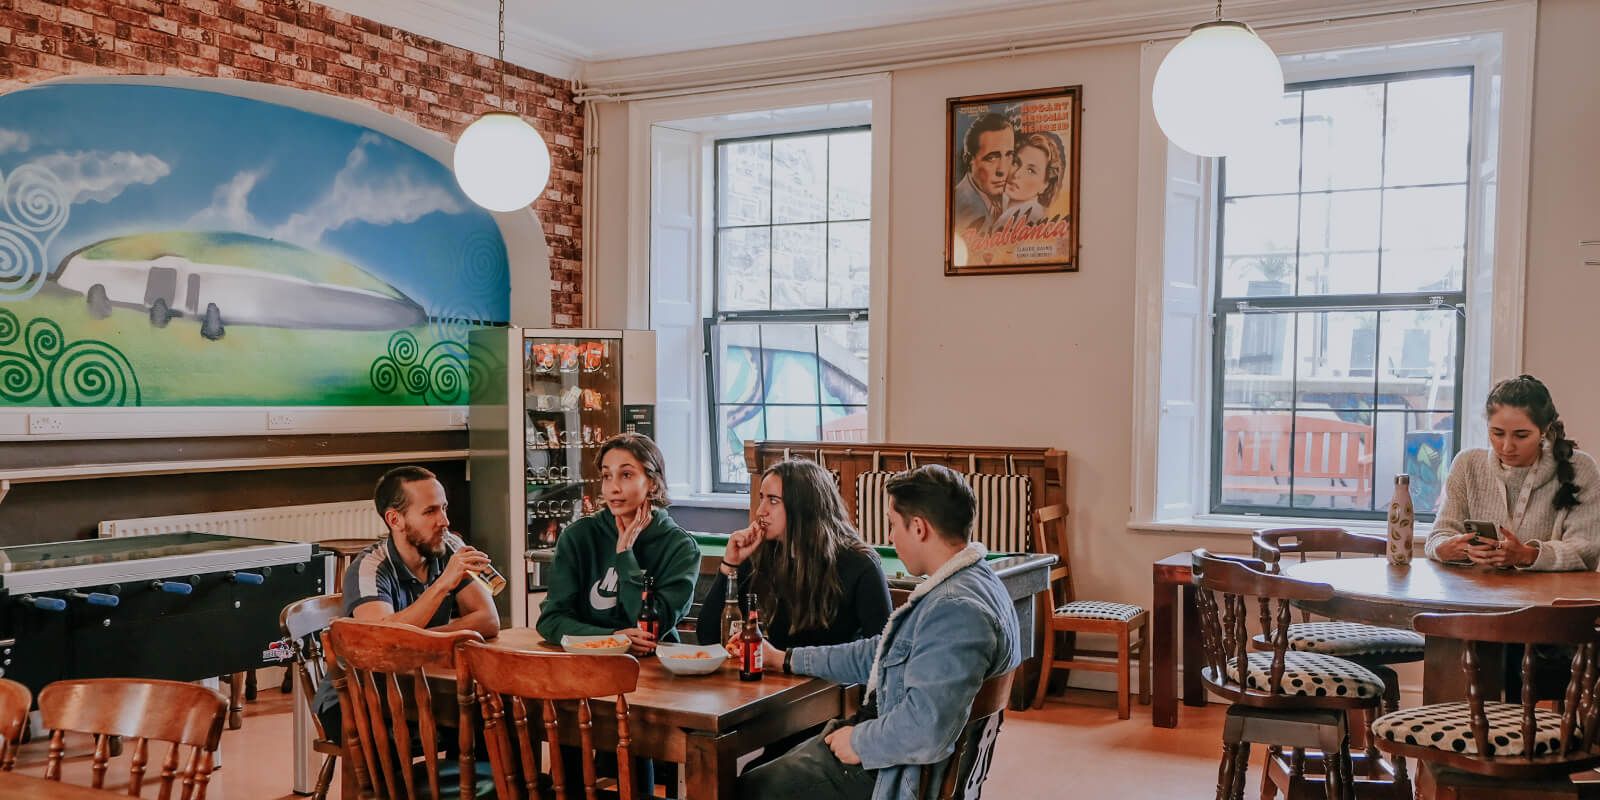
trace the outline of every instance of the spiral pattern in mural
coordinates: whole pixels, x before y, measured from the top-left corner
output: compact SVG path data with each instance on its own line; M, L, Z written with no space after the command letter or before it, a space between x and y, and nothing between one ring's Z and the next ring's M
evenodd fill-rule
M20 332L21 328L15 313L5 308L0 308L0 346L6 346L15 342Z
M369 380L376 391L385 394L392 393L398 387L400 379L400 369L387 355L374 360L369 369Z
M415 336L406 330L391 335L385 354L375 359L369 367L369 378L374 389L384 395L400 391L423 400L426 404L452 405L467 402L466 393L473 384L474 377L469 370L466 345L453 341L438 342L419 355L420 346ZM475 380L482 380L484 376L478 375Z
M36 361L47 362L55 359L61 354L64 341L62 330L55 321L45 318L36 318L26 325L25 342L27 351Z
M42 268L41 256L43 249L36 236L21 227L0 221L0 301L25 299L35 294L44 281L47 271Z
M140 405L142 399L138 382L132 366L121 352L103 342L92 340L80 340L65 347L51 365L47 378L52 402L59 406L111 406Z
M51 171L33 164L26 164L15 169L5 183L4 201L6 213L14 223L31 232L46 233L58 230L66 223L70 206L60 183Z
M459 265L458 272L460 283L466 287L474 299L484 299L503 296L507 289L509 280L507 253L502 238L496 233L481 232L469 236L461 248L458 261Z
M407 331L400 331L391 336L388 343L388 356L396 365L403 366L411 364L416 360L420 348L415 336Z
M0 399L8 403L20 404L36 396L43 386L43 374L37 363L23 356L11 353L0 352Z
M46 257L51 241L66 224L71 204L59 181L48 169L32 164L26 164L13 170L9 176L0 175L0 210L4 217L0 222L0 301L29 299L40 290L48 273Z
M468 402L466 394L471 384L471 375L468 371L465 348L457 343L448 341L436 344L428 350L423 362L426 367L429 382L427 402L431 404L453 405Z

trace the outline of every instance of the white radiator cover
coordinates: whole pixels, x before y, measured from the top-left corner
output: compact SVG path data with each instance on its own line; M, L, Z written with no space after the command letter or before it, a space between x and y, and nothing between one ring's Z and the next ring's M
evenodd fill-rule
M371 500L260 508L221 512L103 521L99 524L98 537L109 538L190 531L281 541L315 542L333 539L377 539L388 533Z

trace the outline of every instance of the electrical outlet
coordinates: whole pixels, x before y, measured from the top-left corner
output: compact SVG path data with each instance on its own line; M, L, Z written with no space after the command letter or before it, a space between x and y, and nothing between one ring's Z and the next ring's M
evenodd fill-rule
M271 412L268 416L268 426L269 430L280 430L291 429L296 426L296 418L294 414L286 412Z
M64 432L64 418L58 415L40 414L30 414L28 417L29 435L44 435L59 434Z
M449 412L448 423L449 427L466 427L468 423L468 418L466 410L454 409Z

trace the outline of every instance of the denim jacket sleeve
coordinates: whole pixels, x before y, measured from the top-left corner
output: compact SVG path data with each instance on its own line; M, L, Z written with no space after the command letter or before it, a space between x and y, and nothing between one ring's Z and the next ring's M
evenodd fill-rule
M910 651L902 664L884 663L883 670L903 669L903 695L878 717L855 726L850 741L866 769L880 769L896 765L935 763L950 754L969 713L972 702L992 666L999 641L991 616L980 603L970 598L951 597L932 600L935 606L918 610L915 629L899 635L911 635Z
M818 647L796 647L786 654L791 671L843 684L866 684L881 635L838 645Z

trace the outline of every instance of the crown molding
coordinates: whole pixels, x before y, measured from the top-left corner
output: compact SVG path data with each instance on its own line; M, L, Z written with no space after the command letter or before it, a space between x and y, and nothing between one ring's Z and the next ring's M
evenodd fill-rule
M321 0L327 6L485 55L498 56L497 6L488 0L470 3L459 0ZM509 63L561 79L572 80L578 76L582 63L597 55L557 37L539 31L532 20L519 20L516 14L507 13L505 60Z
M579 74L587 96L597 99L618 99L649 92L664 92L883 69L911 63L1021 53L1042 48L1167 38L1183 35L1192 25L1212 18L1214 4L1192 0L1081 0L1077 1L749 44L633 58L583 62ZM1494 5L1502 0L1232 0L1225 5L1225 16L1263 27L1343 20L1382 14L1448 7Z

